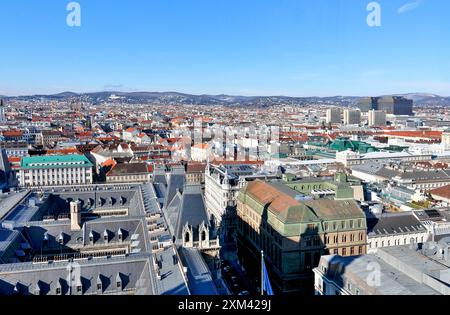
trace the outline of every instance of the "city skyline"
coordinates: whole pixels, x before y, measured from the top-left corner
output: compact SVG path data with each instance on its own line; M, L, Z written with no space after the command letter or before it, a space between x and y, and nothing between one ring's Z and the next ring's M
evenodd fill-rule
M338 95L359 96L401 94L418 92L448 96L450 63L446 57L450 52L450 45L444 39L450 28L445 15L450 4L444 1L377 1L381 8L381 27L370 27L367 23L369 1L363 0L350 4L340 1L272 1L220 2L170 3L156 1L139 1L133 6L119 3L78 1L81 7L81 27L69 27L66 23L68 2L43 1L24 5L24 1L0 3L0 10L3 14L0 26L4 47L0 52L0 67L3 75L0 79L0 95L9 96L58 93L66 91L82 92L107 91L174 91L193 94L260 96L334 96ZM428 23L416 23L426 19Z

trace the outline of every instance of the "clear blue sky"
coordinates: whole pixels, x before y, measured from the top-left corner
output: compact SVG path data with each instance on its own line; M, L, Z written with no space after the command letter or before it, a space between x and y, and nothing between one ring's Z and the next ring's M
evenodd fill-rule
M332 95L375 95L391 93L422 92L450 95L450 0L378 0L382 8L382 27L370 28L366 23L368 0L134 0L130 1L102 0L79 0L82 10L82 24L80 28L71 28L66 25L66 6L70 0L1 0L0 5L0 94L15 95L69 91L84 92L106 90L176 91L194 93L257 95L327 96Z

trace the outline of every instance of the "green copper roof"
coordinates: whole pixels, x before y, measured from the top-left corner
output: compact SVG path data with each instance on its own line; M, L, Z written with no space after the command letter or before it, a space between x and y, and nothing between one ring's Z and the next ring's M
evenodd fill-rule
M369 144L364 142L358 141L349 140L348 138L338 138L330 145L330 149L340 152L345 151L349 149L356 152L365 153L378 151L379 150Z
M91 167L94 165L83 155L56 155L54 156L44 156L26 157L22 158L21 163L21 169L33 169L56 168L80 167Z

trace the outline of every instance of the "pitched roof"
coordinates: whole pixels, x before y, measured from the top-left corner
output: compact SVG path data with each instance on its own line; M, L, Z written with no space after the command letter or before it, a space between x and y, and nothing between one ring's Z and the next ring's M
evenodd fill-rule
M106 176L120 176L134 174L148 174L149 172L148 166L147 163L128 163L124 164L117 164L108 172Z
M42 156L26 157L22 158L21 165L21 169L41 169L50 167L54 168L58 168L75 167L73 166L82 167L91 167L94 165L83 155L56 155L52 156Z
M450 185L448 185L430 191L430 194L433 196L442 197L440 198L450 199Z

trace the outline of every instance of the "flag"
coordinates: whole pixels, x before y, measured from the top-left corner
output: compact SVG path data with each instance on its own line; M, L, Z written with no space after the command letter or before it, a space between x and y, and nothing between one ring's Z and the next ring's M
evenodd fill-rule
M265 263L264 259L264 255L262 251L262 292L263 296L265 291L266 293L266 294L270 296L274 295L273 289L272 289L269 277Z

